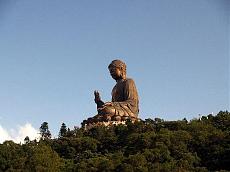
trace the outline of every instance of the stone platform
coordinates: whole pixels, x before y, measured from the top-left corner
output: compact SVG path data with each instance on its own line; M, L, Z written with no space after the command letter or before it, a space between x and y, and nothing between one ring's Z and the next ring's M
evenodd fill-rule
M131 120L131 122L134 122L139 120L138 118L129 116L111 116L108 114L104 115L95 115L94 117L88 118L89 119L83 121L82 124L82 128L83 126L86 130L89 129L90 129L97 126L110 126L122 124L125 125L127 120Z

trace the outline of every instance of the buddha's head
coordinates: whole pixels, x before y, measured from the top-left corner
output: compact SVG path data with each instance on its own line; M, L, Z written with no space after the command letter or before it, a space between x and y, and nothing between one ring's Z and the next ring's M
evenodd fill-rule
M126 65L123 61L119 60L113 60L108 67L108 68L113 79L115 79L117 81L122 79L126 79Z

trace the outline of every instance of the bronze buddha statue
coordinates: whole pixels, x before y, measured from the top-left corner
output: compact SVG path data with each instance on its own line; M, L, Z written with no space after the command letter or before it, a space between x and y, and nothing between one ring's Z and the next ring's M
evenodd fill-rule
M116 81L116 85L113 87L112 92L112 98L111 102L103 102L101 99L100 94L98 91L94 91L94 96L95 96L94 100L97 105L97 108L98 114L93 117L83 121L82 125L89 124L98 123L102 122L117 121L117 122L124 121L127 119L132 119L130 120L135 121L138 119L139 107L139 100L137 91L134 80L126 77L126 64L120 60L113 60L108 67L111 77Z
M139 102L137 90L134 82L133 79L129 78L126 77L126 64L120 60L113 60L109 66L108 67L110 74L115 81L116 79L116 84L112 90L112 100L111 102L107 102L105 103L101 100L99 92L97 91L94 92L95 98L95 103L97 104L98 116L104 116L104 118L108 118L109 121L111 118L115 120L119 120L129 118L129 117L134 119L137 118L139 111Z

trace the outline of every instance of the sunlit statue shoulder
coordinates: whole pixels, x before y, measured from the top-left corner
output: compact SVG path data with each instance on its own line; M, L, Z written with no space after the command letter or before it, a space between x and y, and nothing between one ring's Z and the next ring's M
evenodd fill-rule
M114 60L109 64L108 68L111 76L116 82L116 83L112 90L112 100L109 102L103 102L101 99L100 94L98 91L94 91L94 100L97 105L97 108L98 114L92 118L90 118L86 121L84 122L89 123L95 122L112 121L125 121L126 119L130 119L134 121L138 118L139 108L139 102L138 95L134 80L126 77L126 64L120 60Z

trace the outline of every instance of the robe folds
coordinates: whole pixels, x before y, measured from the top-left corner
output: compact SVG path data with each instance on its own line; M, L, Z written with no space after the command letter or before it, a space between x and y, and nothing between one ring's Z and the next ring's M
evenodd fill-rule
M115 110L115 115L122 116L128 116L137 117L137 116L139 112L139 100L137 90L135 84L135 83L132 78L128 78L117 82L113 89L112 90L112 105Z

